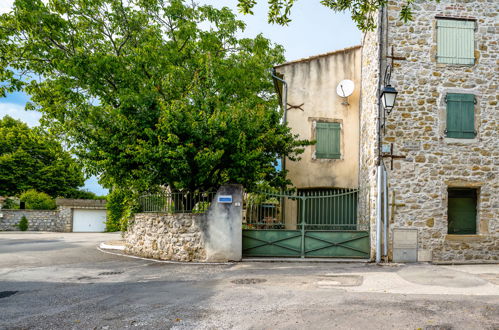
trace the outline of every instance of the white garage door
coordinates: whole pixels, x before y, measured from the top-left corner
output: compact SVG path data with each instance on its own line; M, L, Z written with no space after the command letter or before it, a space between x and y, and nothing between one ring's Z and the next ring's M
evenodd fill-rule
M79 209L73 209L73 232L105 232L106 210L101 210Z

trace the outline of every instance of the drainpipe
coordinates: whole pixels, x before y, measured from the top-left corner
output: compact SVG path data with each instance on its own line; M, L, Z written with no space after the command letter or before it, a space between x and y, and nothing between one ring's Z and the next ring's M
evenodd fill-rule
M381 165L378 165L377 170L377 191L376 214L376 263L380 263L381 261L381 223L382 203L382 180L383 172L382 174L383 169Z
M277 76L277 73L275 68L274 67L271 71L272 79L273 77L275 87L279 95L281 102L281 108L283 111L283 123L285 124L287 121L287 100L288 86L286 81ZM276 82L277 80L283 84L283 93L281 96L280 90ZM281 161L282 163L282 169L284 172L285 168L285 157L283 157Z
M383 203L384 207L383 212L383 225L384 223L383 230L383 256L387 257L388 255L388 181L386 168L382 168L384 169L383 174L383 186L384 190L383 195Z
M277 91L281 100L281 108L283 111L283 122L286 123L287 119L287 98L288 86L286 81L277 76L276 70L274 67L271 72L272 77L273 77L276 88ZM281 95L280 91L276 83L275 84L276 80L282 83L283 85L283 95Z

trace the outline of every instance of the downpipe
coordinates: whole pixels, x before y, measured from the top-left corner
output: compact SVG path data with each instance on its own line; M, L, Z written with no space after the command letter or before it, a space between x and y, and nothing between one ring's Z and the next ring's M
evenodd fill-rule
M382 185L383 175L382 171L383 171L382 165L378 165L377 170L377 188L376 211L376 263L381 263L381 234L382 228L381 224L382 218L381 220L382 214Z
M274 67L271 71L271 75L275 82L277 80L283 84L283 95L278 95L280 96L281 102L281 107L283 111L283 122L286 123L287 121L287 103L288 85L286 81L282 79L277 76L275 68ZM278 92L278 94L280 94L278 87L276 85L276 89Z
M387 258L388 254L388 177L387 179L388 174L385 167L384 169L383 167L383 186L384 190L383 195L383 207L384 205L383 214L383 255L386 259Z
M276 73L277 73L275 68L272 68L271 73L271 75L274 80L274 82L278 81L282 83L283 85L283 94L281 95L277 84L275 82L275 88L279 95L281 102L281 106L283 113L283 123L286 124L287 122L287 103L288 85L286 81L279 77L278 77ZM281 161L282 171L285 171L286 166L285 161L285 157L283 157Z

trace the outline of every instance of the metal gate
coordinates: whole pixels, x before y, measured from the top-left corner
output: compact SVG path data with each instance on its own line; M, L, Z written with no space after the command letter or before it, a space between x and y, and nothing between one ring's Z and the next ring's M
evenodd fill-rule
M245 202L245 211L243 223L243 257L307 257L370 258L370 247L368 225L358 223L358 189L316 189L314 190L300 190L296 192L265 193L248 193Z

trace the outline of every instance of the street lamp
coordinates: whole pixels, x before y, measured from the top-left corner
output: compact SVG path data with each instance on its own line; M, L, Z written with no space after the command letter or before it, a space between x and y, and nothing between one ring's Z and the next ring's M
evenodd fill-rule
M398 94L397 90L389 84L388 84L382 89L380 97L382 102L383 108L388 112L386 113L390 114L394 106L397 94Z

